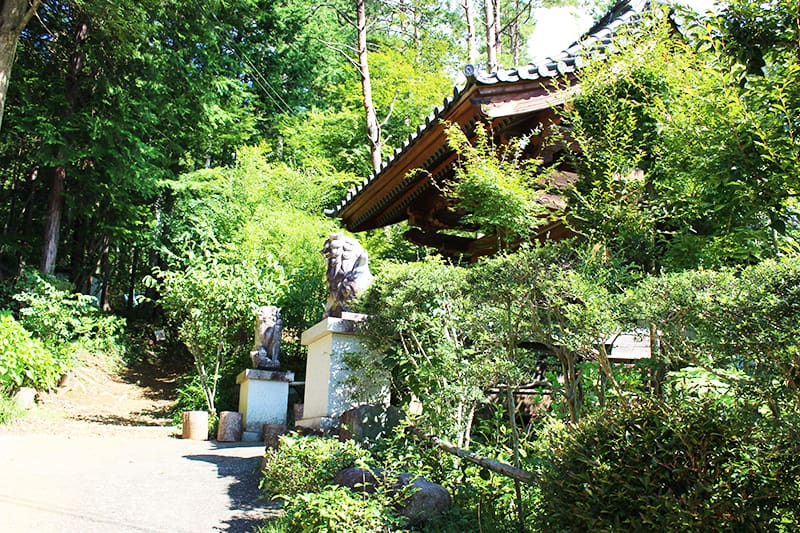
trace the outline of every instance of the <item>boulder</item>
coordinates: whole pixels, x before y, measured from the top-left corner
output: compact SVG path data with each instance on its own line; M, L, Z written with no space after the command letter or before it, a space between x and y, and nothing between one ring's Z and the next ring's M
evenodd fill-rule
M422 523L447 511L451 505L451 499L447 490L443 486L429 481L422 477L415 477L411 483L411 494L403 506L399 511L401 515L407 517L412 524Z
M407 496L398 510L399 514L408 518L412 525L422 523L434 518L447 511L451 505L451 499L447 489L422 477L415 477L407 473L403 473L393 476L380 469L366 469L351 467L340 471L333 480L334 484L370 494L374 493L380 484L391 482L391 486L387 487L389 491L396 492L403 491Z
M335 477L333 483L340 486L345 487L358 492L374 493L378 485L384 482L386 476L384 471L380 469L366 469L355 467L342 469Z
M373 405L363 405L348 410L340 415L338 423L340 440L354 440L358 442L373 441L389 433L399 422L402 418L402 411L395 406Z

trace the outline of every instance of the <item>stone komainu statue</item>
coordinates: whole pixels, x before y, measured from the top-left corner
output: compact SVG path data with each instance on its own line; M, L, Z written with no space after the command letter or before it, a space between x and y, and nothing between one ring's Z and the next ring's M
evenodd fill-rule
M269 370L276 370L280 367L279 358L280 346L283 327L283 322L279 308L275 306L262 306L256 310L254 351L251 352L254 367L258 369Z
M346 311L349 303L366 289L371 282L373 278L368 265L368 255L366 251L356 240L339 233L329 235L321 251L327 262L327 271L326 276L329 289L329 295L323 318L332 317L341 317L342 311Z

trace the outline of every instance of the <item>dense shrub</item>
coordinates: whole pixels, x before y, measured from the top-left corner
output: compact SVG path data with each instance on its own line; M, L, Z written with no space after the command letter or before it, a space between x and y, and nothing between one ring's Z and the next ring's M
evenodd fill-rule
M384 367L390 372L393 403L405 407L416 398L424 401L422 420L439 434L449 438L464 431L470 406L484 396L482 387L487 383L484 361L476 357L466 344L466 333L463 328L466 306L466 269L432 259L424 262L401 264L384 264L380 274L361 298L362 311L370 315L360 333L368 352L347 362L353 367L352 381L358 391L375 386L373 376L376 368Z
M9 392L17 387L28 386L40 389L50 388L54 385L65 366L65 362L54 358L52 352L46 349L39 340L35 338L17 322L9 311L0 311L0 392Z
M800 335L797 325L800 320L800 259L794 255L775 260L769 259L736 272L732 270L711 271L701 270L650 277L628 291L629 308L649 322L661 333L657 359L670 370L689 364L700 367L722 370L729 375L725 380L753 401L765 401L778 419L784 411L800 409L800 359L798 350Z
M42 341L49 351L54 352L60 360L67 361L80 349L94 355L100 353L116 357L123 356L125 348L125 342L122 335L126 323L121 318L105 314L96 307L96 299L91 296L72 292L71 287L54 277L48 277L32 271L23 271L14 288L15 293L13 297L19 307L18 317L24 327Z
M368 460L370 454L352 441L342 442L327 438L311 437L282 436L279 448L268 450L265 457L265 465L260 486L267 496L272 497L278 496L291 498L300 494L319 491L331 482L337 473L343 469Z
M800 494L797 478L799 469L794 460L799 450L791 436L795 430L787 426L770 425L753 407L729 405L710 399L685 399L674 404L644 400L628 408L619 408L586 420L570 431L559 432L549 441L549 453L543 456L540 468L541 502L536 514L539 525L544 531L676 531L788 531L797 525Z

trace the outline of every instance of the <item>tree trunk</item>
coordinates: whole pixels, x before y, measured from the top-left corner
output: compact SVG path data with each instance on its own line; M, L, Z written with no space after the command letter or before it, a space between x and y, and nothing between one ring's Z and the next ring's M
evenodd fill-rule
M487 44L487 70L494 73L497 69L497 25L498 23L495 18L495 9L494 2L500 0L484 0Z
M494 18L495 23L494 27L495 33L494 39L495 49L495 56L497 63L497 69L500 69L499 61L500 61L502 45L501 7L501 0L491 0L494 6L495 11Z
M464 0L462 6L464 10L467 28L467 52L469 64L473 65L477 64L478 60L477 41L475 27L475 16L473 0Z
M49 204L41 269L43 273L52 273L54 269L57 258L59 232L63 207L65 168L66 163L56 167L56 174L60 174L61 178L58 189L55 177ZM74 47L71 54L66 75L66 84L65 88L66 98L69 105L64 114L68 116L78 111L81 104L81 99L80 77L84 67L85 55L81 47L88 40L89 20L87 15L82 14L77 22L77 27L74 33ZM67 146L63 145L58 150L58 161L64 161L68 152Z
M522 10L526 8L521 5L521 1L517 0L515 8L515 13L513 19L509 22L508 27L509 44L512 61L512 65L515 67L519 65L520 57L520 49L523 41L521 33L521 24L520 20L522 16Z
M367 136L370 144L370 150L373 169L376 174L382 162L382 154L381 131L372 97L371 80L368 63L367 40L367 28L365 0L356 0L357 21L356 19L357 36L358 64L362 87L362 93L366 119Z
M42 255L42 259L40 269L42 273L50 274L54 273L57 256L60 232L61 219L63 210L66 171L64 166L56 166L53 172L52 184L49 199Z
M129 314L132 312L135 304L135 293L137 270L137 266L139 259L139 247L135 247L133 248L129 275L129 283L127 293L126 309Z
M26 200L21 212L21 224L18 230L23 237L30 234L29 228L33 226L34 201L37 187L40 168L35 166L28 175Z
M103 242L103 246L100 263L101 275L101 289L99 303L101 309L106 312L111 310L109 285L110 281L111 268L110 257L110 240L108 234L104 233L102 238Z
M21 32L39 7L41 0L31 0L29 5L29 0L3 0L2 9L0 13L0 126L1 128L8 85L16 53L18 38Z
M16 53L18 34L11 32L3 32L0 36L0 128L2 125L2 119L5 103L7 90L10 76Z

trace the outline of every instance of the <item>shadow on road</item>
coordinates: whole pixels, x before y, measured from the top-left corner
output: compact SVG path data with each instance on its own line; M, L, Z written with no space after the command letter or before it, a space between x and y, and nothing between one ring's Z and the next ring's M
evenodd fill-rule
M259 488L260 477L259 472L261 456L251 457L239 457L233 453L226 454L225 449L242 448L241 443L214 443L215 454L188 455L183 457L189 460L211 463L217 467L217 475L221 478L231 478L228 493L230 500L230 509L234 516L223 522L228 526L221 530L233 533L247 533L253 531L267 520L278 516L280 507L279 503L265 499ZM262 450L264 445L258 445Z

